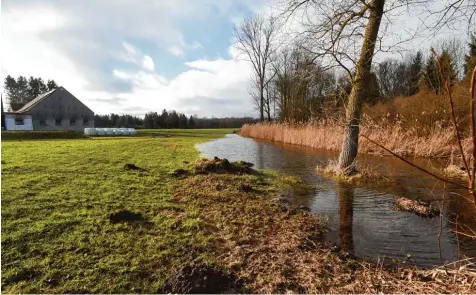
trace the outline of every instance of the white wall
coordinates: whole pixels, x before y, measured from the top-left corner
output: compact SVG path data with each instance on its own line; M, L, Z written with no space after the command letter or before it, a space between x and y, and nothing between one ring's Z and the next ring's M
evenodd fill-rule
M33 126L32 119L31 115L23 115L9 114L5 114L5 124L6 130L33 130ZM19 119L23 118L24 125L16 125L14 120L18 118Z

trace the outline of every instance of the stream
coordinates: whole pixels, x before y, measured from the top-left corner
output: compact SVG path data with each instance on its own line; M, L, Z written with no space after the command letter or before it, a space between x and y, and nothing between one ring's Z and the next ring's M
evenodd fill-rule
M316 167L338 158L338 153L299 146L261 141L243 137L235 134L229 134L222 138L213 140L196 146L204 157L215 157L226 158L232 161L242 160L253 163L255 169L270 169L286 174L298 176L314 187L309 193L293 197L292 202L296 205L307 205L312 213L320 216L327 222L328 230L324 238L339 245L342 249L360 257L384 259L392 264L395 258L401 263L414 264L420 267L431 267L454 261L460 258L476 257L476 240L453 232L456 228L456 215L458 222L458 230L469 228L476 231L476 215L471 203L464 199L467 195L466 191L446 185L395 158L358 154L358 165L376 168L388 178L389 182L360 185L352 185L324 177L316 172ZM440 218L423 218L409 212L393 210L394 197L401 197L433 201L441 198L446 191L443 213L445 217L442 221L440 243L438 243L438 234L440 230ZM444 167L445 163L432 159L411 159L423 167L431 169Z

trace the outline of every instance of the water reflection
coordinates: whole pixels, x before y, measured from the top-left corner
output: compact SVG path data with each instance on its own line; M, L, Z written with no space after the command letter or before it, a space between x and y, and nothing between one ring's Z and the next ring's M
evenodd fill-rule
M337 190L339 201L339 233L340 245L343 250L350 253L354 253L353 232L353 214L354 192L354 187L348 183L342 182L337 183Z
M224 138L215 140L197 146L204 157L224 157L234 161L242 160L254 163L257 169L272 169L282 173L296 175L315 185L315 189L305 195L294 196L293 202L309 206L313 213L321 216L328 220L329 231L325 236L329 241L338 242L349 252L353 252L358 256L382 256L406 259L407 254L411 254L417 264L424 267L440 264L440 255L437 238L440 224L438 218L425 219L411 213L392 210L394 197L433 200L441 197L444 188L442 184L422 173L393 158L358 155L359 165L377 166L385 173L391 175L392 182L382 185L378 183L354 186L344 183L338 183L316 173L316 166L337 158L337 153L296 146L257 141L235 135L228 135ZM476 230L475 209L455 194L468 194L454 187L447 187L448 196L445 205L445 218L452 220L451 216L459 214L459 223ZM444 219L441 240L441 255L444 261L454 261L457 256L457 241L454 233L455 225ZM476 241L460 236L461 256L476 257ZM414 160L425 168L438 165L436 161L422 160Z

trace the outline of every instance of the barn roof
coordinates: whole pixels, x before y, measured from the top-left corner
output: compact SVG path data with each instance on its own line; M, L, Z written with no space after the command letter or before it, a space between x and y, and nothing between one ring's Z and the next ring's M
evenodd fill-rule
M49 96L56 91L63 87L59 87L52 90L42 94L38 96L31 101L26 104L20 109L15 112L16 113L25 113L30 111L33 107L39 103L44 99Z
M14 113L21 114L29 113L33 107L34 107L41 102L46 98L53 94L57 91L63 90L78 100L87 109L93 113L94 113L92 110L66 90L64 87L59 87L52 90L42 94L35 98L31 101L26 104L20 109L14 112Z

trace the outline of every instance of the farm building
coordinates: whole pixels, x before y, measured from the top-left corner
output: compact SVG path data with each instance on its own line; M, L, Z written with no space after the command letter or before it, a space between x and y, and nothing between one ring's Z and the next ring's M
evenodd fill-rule
M4 113L5 127L6 130L65 130L82 131L87 127L94 127L94 112L91 110L63 87L58 88L42 94L37 97L16 111Z

